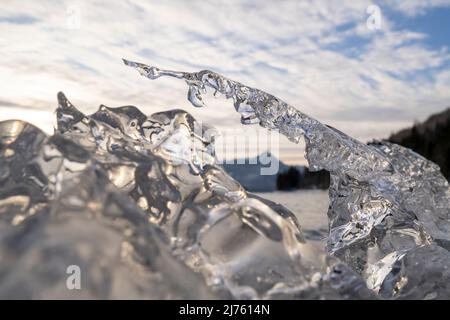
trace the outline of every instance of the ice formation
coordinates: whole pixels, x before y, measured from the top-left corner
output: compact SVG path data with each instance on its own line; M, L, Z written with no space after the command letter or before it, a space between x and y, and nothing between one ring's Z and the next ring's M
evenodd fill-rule
M171 110L147 116L134 106L111 108L102 105L93 115L85 115L73 106L62 93L58 93L57 126L54 135L48 136L31 124L16 120L0 121L0 298L170 298L301 299L450 298L450 260L449 187L437 166L409 150L386 142L362 143L304 114L271 95L228 79L210 71L191 73L167 71L133 62L124 61L152 80L165 75L185 80L189 87L188 98L195 107L204 106L201 94L209 87L228 98L232 98L244 124L258 123L269 129L276 129L296 143L303 135L307 145L306 154L311 170L327 169L331 174L329 228L326 248L321 248L302 231L295 215L282 206L247 192L215 163L214 137L207 128L199 126L190 114L182 110ZM81 267L81 290L67 290L67 268L73 265Z
M327 252L343 261L364 278L369 288L385 297L415 298L430 297L450 298L449 284L450 268L450 189L438 166L410 150L394 144L378 141L367 144L362 143L331 127L323 124L268 93L241 84L208 70L193 73L169 71L125 60L125 64L135 68L143 75L150 79L169 76L185 80L188 86L188 99L196 107L204 107L201 94L210 88L233 100L235 109L240 113L242 124L258 123L263 127L277 130L296 143L303 136L306 143L306 156L310 170L328 170L331 176L329 219L329 235L327 241ZM429 280L437 269L442 278ZM414 264L423 264L421 274ZM423 260L415 261L418 256Z

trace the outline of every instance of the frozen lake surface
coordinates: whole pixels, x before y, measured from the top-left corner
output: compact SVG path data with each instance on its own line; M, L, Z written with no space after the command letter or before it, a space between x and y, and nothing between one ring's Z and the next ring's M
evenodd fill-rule
M312 240L319 241L320 244L325 245L324 239L327 235L328 229L328 223L327 212L329 204L328 190L297 190L295 191L285 191L267 192L255 193L258 195L265 198L283 205L294 213L298 219L306 238Z

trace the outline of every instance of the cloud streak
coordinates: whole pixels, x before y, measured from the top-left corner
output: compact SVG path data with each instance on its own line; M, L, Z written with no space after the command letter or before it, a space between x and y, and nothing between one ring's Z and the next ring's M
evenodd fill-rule
M449 1L380 1L382 20L381 30L369 30L366 26L368 1L263 1L143 1L131 0L115 1L105 5L104 1L50 1L28 2L6 0L0 16L0 45L2 49L2 62L0 66L0 100L48 112L54 109L56 92L62 89L84 112L92 112L101 103L113 106L133 104L149 113L175 107L187 109L197 118L220 127L238 126L238 116L230 105L221 100L207 99L211 107L221 111L193 109L186 100L186 87L181 83L167 79L149 83L121 64L122 57L170 69L193 71L211 69L240 82L270 92L303 111L362 140L384 137L417 119L421 119L450 105L450 55L447 47L427 47L425 40L434 35L401 28L390 17L390 13L400 14L408 18L427 14L428 9L449 7ZM291 162L303 162L302 154L283 139L281 143L282 151ZM0 118L9 117L14 110L12 106L0 106ZM70 28L70 20L78 18L80 28ZM78 8L80 17L74 16L73 7Z

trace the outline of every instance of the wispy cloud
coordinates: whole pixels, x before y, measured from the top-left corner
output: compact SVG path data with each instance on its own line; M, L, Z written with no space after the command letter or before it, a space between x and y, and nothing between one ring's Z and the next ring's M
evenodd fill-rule
M220 127L238 125L238 116L230 105L221 100L208 99L211 110L199 110L189 107L184 84L170 79L148 82L123 66L120 59L124 57L170 69L191 71L211 69L246 84L272 93L305 112L361 139L386 136L391 132L450 105L450 54L446 45L432 46L426 41L435 35L400 26L395 16L401 15L408 19L425 15L432 9L449 10L450 1L382 1L378 3L381 10L381 29L369 30L366 25L368 1L299 1L295 0L273 1L149 1L127 0L106 3L102 1L5 1L2 5L0 20L0 46L3 52L0 67L0 100L49 112L54 109L56 92L62 89L84 112L91 112L101 103L113 106L133 104L150 113L176 107L185 108L197 118ZM303 155L283 139L282 151L291 161L300 161ZM0 106L0 119L9 118L12 109Z

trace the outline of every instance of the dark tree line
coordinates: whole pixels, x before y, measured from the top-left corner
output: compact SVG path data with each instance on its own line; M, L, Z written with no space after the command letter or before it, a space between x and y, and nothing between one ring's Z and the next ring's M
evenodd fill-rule
M280 190L308 189L328 189L330 182L330 177L327 171L323 170L316 172L311 172L306 169L302 172L301 172L295 167L290 166L287 171L282 173L278 174L277 179L277 189Z
M415 124L411 129L407 129L391 136L388 140L409 148L439 165L444 176L450 181L450 109L438 114L431 117L422 124Z

